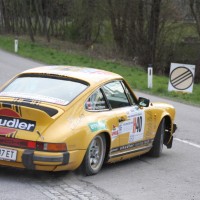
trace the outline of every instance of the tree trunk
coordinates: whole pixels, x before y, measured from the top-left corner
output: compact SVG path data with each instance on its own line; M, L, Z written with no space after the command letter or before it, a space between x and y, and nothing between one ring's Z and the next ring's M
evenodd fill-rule
M25 16L28 28L29 35L32 42L36 42L35 41L33 30L31 18L31 8L30 10L31 6L30 1L29 2L25 0L23 1L24 7L24 16Z
M130 1L119 1L117 2L122 4L120 5L116 4L114 5L112 1L113 0L107 0L108 6L108 10L110 18L112 28L114 39L118 48L118 49L123 50L125 45L127 30L127 22L128 10L130 6Z
M161 3L161 0L152 0L151 11L151 13L149 25L148 38L149 50L148 55L149 53L149 62L154 65L155 65L156 57L156 50L158 37L159 23L159 19Z
M7 7L7 3L6 0L1 0L2 12L5 29L5 32L8 33L10 32L11 28L10 26L9 15Z

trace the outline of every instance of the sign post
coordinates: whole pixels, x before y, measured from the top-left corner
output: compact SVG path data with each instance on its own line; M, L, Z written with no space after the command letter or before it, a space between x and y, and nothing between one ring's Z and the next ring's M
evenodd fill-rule
M148 88L152 88L153 86L153 69L152 64L149 64L148 71Z

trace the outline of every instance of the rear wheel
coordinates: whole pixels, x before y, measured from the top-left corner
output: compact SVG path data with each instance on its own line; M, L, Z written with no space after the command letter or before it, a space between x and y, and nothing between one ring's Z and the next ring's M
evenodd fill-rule
M84 172L87 176L97 174L100 170L103 164L105 156L106 148L106 143L105 136L102 134L96 136L95 137L91 142L87 150L82 166Z
M163 119L160 124L157 131L156 136L155 136L152 149L149 151L149 155L153 157L159 157L161 155L163 148L164 137L165 131L165 119Z

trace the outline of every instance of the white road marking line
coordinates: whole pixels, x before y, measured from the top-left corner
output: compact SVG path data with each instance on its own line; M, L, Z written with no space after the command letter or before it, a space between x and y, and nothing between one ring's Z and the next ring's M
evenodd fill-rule
M194 143L184 140L178 138L174 138L174 140L187 144L193 146L197 148L200 148L200 145Z

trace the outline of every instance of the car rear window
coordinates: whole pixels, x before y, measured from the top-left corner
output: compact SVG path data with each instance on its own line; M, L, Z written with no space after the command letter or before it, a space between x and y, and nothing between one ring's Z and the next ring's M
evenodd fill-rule
M21 76L23 77L19 77L14 80L6 87L0 92L0 96L6 96L22 98L48 102L62 105L66 105L68 104L88 87L88 84L71 79L56 77L49 77L43 76L45 77L35 76Z

